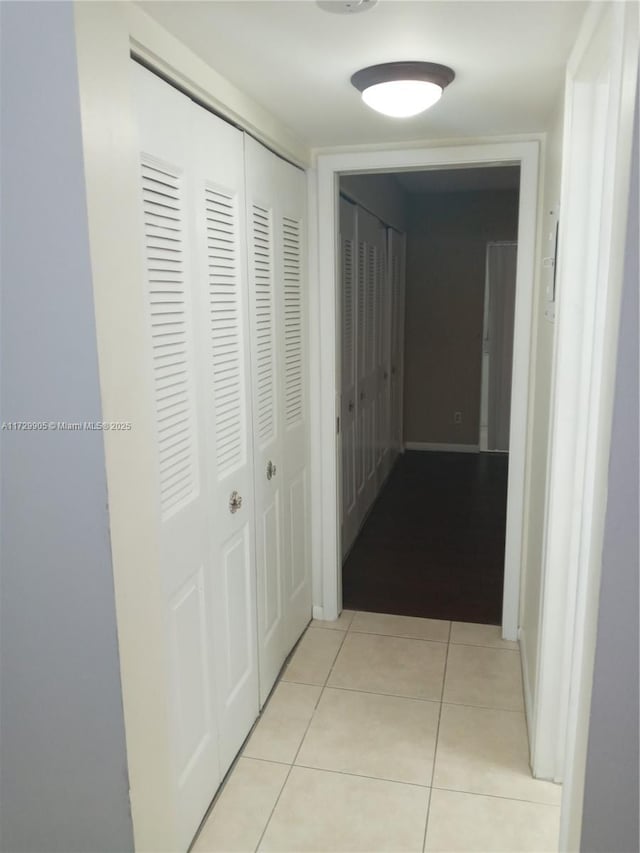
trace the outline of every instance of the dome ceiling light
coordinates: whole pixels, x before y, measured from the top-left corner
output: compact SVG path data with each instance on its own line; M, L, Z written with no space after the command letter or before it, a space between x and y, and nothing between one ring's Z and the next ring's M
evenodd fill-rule
M415 61L385 63L368 67L354 73L350 80L353 86L361 92L363 101L370 107L379 112L392 117L408 117L417 115L435 104L440 98L444 89L455 77L454 71L449 67L434 63Z

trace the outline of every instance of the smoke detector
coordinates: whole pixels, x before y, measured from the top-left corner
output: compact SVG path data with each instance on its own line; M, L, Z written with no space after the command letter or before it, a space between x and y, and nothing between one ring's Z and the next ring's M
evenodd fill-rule
M372 8L376 5L377 0L316 0L317 6L326 11L335 14L347 15L365 12Z

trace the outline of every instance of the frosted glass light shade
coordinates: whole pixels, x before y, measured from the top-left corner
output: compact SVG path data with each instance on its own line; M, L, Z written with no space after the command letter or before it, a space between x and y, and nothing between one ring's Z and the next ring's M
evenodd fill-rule
M447 66L423 61L398 61L366 67L354 73L351 78L352 85L361 93L362 99L368 106L386 115L394 117L409 117L419 114L434 104L441 98L442 92L455 78L455 72Z
M369 107L383 114L393 117L409 117L419 114L435 104L441 98L443 88L435 83L422 80L392 80L371 85L362 92L362 99Z

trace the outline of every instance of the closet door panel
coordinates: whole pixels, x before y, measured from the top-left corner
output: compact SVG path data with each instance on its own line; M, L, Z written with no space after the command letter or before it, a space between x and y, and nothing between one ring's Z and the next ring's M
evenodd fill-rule
M359 207L358 211L359 275L359 328L362 333L360 351L361 359L358 378L358 415L362 423L360 437L362 444L361 452L362 466L359 499L359 511L360 521L364 518L375 498L377 489L376 466L376 419L377 405L376 370L378 263L378 220L371 214Z
M226 772L258 714L258 662L257 658L253 470L249 368L249 327L246 237L244 226L244 167L242 134L236 129L192 103L193 165L195 180L195 211L199 273L200 359L207 431L207 477L209 489L207 524L210 535L211 561L210 610L213 615L211 639L215 654L215 676L221 770Z
M356 206L341 198L340 203L340 260L342 299L342 358L341 405L342 479L341 508L342 530L342 556L344 557L352 545L358 530L357 497L357 471L356 456L359 445L357 434L359 423L356 419L356 384L358 343L357 270Z
M278 281L276 267L276 237L278 222L275 206L276 158L266 149L245 134L246 211L249 256L249 281L252 353L254 480L256 508L256 546L258 639L261 704L265 701L277 676L286 655L286 629L284 609L284 541L282 519L284 502L282 490L282 437L282 397L279 344L281 333L278 314Z
M280 325L279 369L281 374L283 439L282 464L282 486L286 502L283 523L285 577L284 594L286 655L311 619L310 533L308 482L309 434L307 393L306 242L306 177L302 171L276 157L277 206L276 271L280 286L278 302Z
M212 560L206 534L207 488L205 469L205 433L195 355L196 340L193 302L194 272L191 256L193 229L190 213L193 189L190 172L190 102L149 72L132 63L132 83L139 124L140 164L141 234L145 252L144 286L147 294L149 345L148 373L155 400L159 566L165 588L166 657L171 679L171 695L165 698L171 710L171 728L168 732L174 758L173 782L179 848L186 850L220 781L217 729L214 706L210 608Z

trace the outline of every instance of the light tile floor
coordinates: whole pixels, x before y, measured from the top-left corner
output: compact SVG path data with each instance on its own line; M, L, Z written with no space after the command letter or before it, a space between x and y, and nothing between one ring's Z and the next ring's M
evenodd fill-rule
M546 853L557 850L560 787L530 777L518 644L502 641L497 627L346 611L333 623L313 621L296 649L193 847L194 853L230 853L234 851L395 853L401 851L462 851L496 853Z

